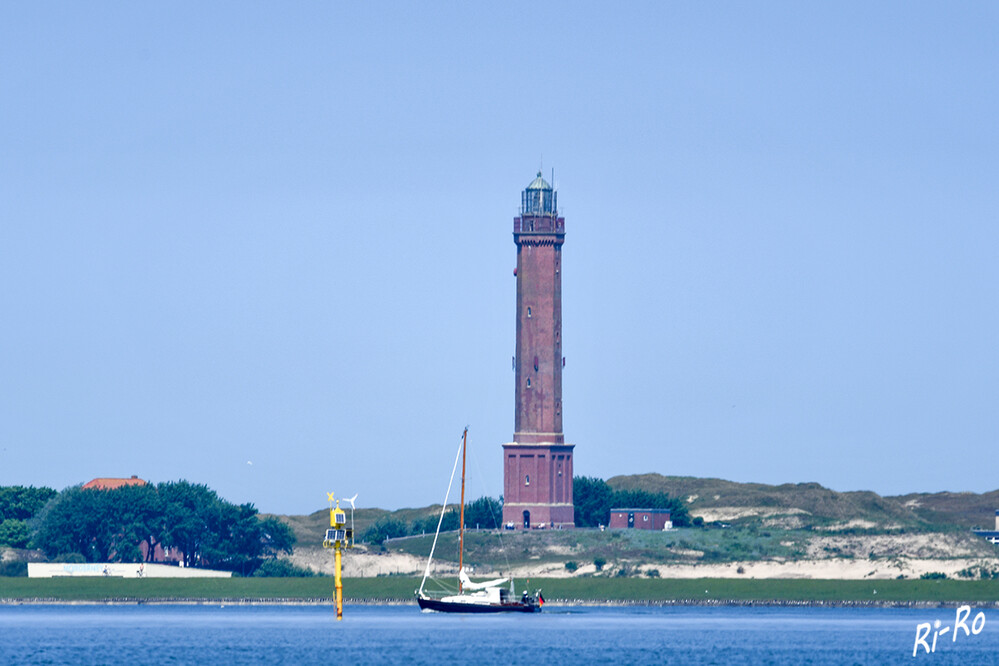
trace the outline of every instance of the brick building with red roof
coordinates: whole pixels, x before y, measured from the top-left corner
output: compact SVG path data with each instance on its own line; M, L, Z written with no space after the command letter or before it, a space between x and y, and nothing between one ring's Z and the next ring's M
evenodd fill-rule
M148 540L144 540L138 545L144 561L158 563L183 563L183 553L178 548L165 548L158 542L153 541L152 552L150 554L150 544ZM82 486L83 489L106 490L113 490L129 486L142 486L149 485L147 481L133 475L129 478L121 478L101 477L93 479Z

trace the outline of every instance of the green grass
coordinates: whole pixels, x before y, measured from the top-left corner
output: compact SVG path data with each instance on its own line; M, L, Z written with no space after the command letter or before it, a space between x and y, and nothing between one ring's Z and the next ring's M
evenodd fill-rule
M585 565L598 556L610 562L657 564L743 561L770 558L794 559L804 554L808 536L800 532L776 529L760 530L753 528L711 529L684 529L666 532L642 530L610 530L603 532L595 529L557 530L541 532L505 532L485 531L466 532L465 561L476 567L485 567L490 571L503 572L515 567L536 564L561 563L571 559ZM427 558L433 539L432 535L390 540L386 548L393 552L404 552L420 558ZM457 533L441 534L434 558L440 561L457 561Z
M945 602L949 601L992 602L999 600L999 581L907 580L860 581L854 580L799 580L777 579L760 580L732 579L671 579L645 580L632 578L600 579L575 578L546 581L547 596L565 599L652 602L671 600L703 600L826 602Z
M109 579L94 577L34 579L24 578L0 578L0 599L50 599L62 601L143 600L204 599L285 599L306 601L333 598L334 582L333 577L311 578L243 578L221 579ZM385 578L350 579L344 581L345 597L389 601L412 598L415 589L419 586L419 580L407 577L389 577Z
M530 588L542 588L548 601L634 603L698 602L711 601L762 602L896 602L964 602L975 603L999 601L999 581L913 580L852 581L832 580L797 580L573 578L569 579L531 579ZM38 599L64 601L264 600L313 601L330 600L333 594L333 578L209 579L153 579L137 580L90 578L37 579L19 578L0 578L0 599L7 601ZM387 577L343 580L345 599L390 602L412 601L419 578L391 576ZM525 587L525 581L518 581L518 589Z

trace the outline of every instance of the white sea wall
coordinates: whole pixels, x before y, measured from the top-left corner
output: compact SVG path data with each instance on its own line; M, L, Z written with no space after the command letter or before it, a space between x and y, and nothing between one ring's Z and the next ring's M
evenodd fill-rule
M231 572L148 563L40 563L28 562L28 578L72 577L99 577L104 576L122 578L230 578Z

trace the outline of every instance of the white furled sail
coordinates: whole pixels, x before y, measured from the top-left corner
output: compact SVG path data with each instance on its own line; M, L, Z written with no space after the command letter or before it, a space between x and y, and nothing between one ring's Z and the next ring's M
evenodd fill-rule
M509 578L501 578L478 583L473 583L466 573L464 569L459 570L459 578L462 583L464 589L477 590L487 589L508 582Z

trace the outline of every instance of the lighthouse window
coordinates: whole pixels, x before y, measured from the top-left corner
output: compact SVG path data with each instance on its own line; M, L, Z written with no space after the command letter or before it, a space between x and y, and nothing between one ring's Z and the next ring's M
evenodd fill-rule
M529 377L527 380L527 388L530 388L531 386L531 381Z
M527 310L527 316L529 319L532 315L531 307L528 307Z
M527 475L525 475L525 486L529 486L530 484L530 479L529 474Z

